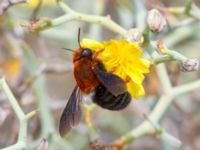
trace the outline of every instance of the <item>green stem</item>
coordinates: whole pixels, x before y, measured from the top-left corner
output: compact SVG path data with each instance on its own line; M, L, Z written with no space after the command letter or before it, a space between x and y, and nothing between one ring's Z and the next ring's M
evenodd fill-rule
M188 0L187 4L186 5L184 10L184 14L188 15L189 17L191 12L192 6L192 0Z
M26 120L28 121L29 120L39 112L39 110L35 110L31 112L26 115Z
M174 96L170 93L165 93L167 94L163 94L159 100L159 101L155 107L154 108L149 117L150 118L155 122L159 122L161 118L167 109L170 105L172 101Z
M24 150L26 146L25 145L23 142L19 142L15 144L8 147L1 149L4 150Z
M16 99L9 88L5 80L5 78L3 78L0 80L0 84L5 93L6 94L11 105L18 118L21 119L25 117L25 115L18 103Z
M58 4L61 9L66 13L72 13L72 14L77 12L73 10L67 5L62 1L58 1Z
M164 92L167 92L171 90L172 86L169 78L167 72L166 68L164 64L160 64L156 66L156 69L158 77L160 81L160 83L162 87Z
M107 17L102 16L92 15L80 13L75 11L70 8L64 3L62 1L58 2L59 5L63 10L66 14L51 21L51 22L52 23L45 26L41 26L45 23L43 21L40 27L40 24L36 24L38 25L35 27L40 29L39 31L50 28L54 26L56 26L72 20L82 21L85 22L97 24L101 25L122 36L125 37L125 36L127 32L126 30L116 23L110 18L106 16Z
M67 14L62 16L61 16L51 21L51 26L47 27L49 28L53 28L52 27L60 25L64 23L65 22L67 22L75 19L75 16L72 14ZM47 29L46 27L45 29Z
M37 79L33 85L33 89L37 98L40 112L40 119L42 127L42 131L41 136L44 138L49 139L47 138L51 135L55 128L54 129L54 124L51 116L50 109L48 105L48 98L46 94L45 95L44 86L44 82L42 77L41 77ZM29 47L24 43L22 43L22 47L24 54L24 55L26 59L29 71L29 72L32 76L38 68L39 66L37 63L35 56L31 52Z
M54 138L52 140L55 144L56 145L57 145L61 148L59 149L63 149L64 150L64 149L69 150L73 150L73 147L71 145L71 143L70 143L64 139L62 138L58 135L55 135L51 138Z
M193 1L191 0L189 0L186 6L185 5L184 14L187 14L185 15L193 18L197 20L200 20L200 16L198 12L197 14L196 12L192 10Z
M140 30L141 31L145 30L146 26L145 22L146 22L147 9L146 8L143 4L143 2L139 0L131 0L131 1L133 4L136 14L136 21L137 25L136 25Z
M158 64L171 61L176 60L174 59L173 58L173 57L169 55L166 55L162 56L156 57L153 59L153 63L157 65Z
M2 150L20 150L25 149L27 145L26 146L27 138L27 125L28 119L27 119L29 115L25 115L23 111L18 103L16 99L12 93L6 82L4 78L3 78L1 79L0 80L0 87L1 87L8 98L9 101L15 113L16 114L19 121L19 129L18 142L15 144L11 146L5 148ZM35 115L33 114L35 113L31 113L32 114L31 116Z
M174 96L176 96L189 92L199 88L200 86L200 80L195 81L190 83L186 83L188 84L178 86L173 88L173 92L172 90Z
M27 124L28 124L25 116L20 122L19 134L18 138L18 142L21 142L25 144L26 147L27 137Z
M114 32L115 32L125 37L125 35L127 32L126 30L119 25L117 24L108 17L106 17L94 15L85 14L77 12L68 7L64 2L61 1L59 2L58 3L63 10L64 12L69 14L74 15L74 19L80 21L88 22L89 23L93 23L97 24L102 25Z
M155 131L155 130L151 123L147 120L146 120L137 127L125 135L121 137L121 140L125 142L123 143L129 143L133 141L135 139L141 137L145 135L154 133ZM152 121L157 122L163 114L164 113L166 109L169 105L172 99L171 96L167 95L169 96L162 96L159 100L157 104L150 115L149 116L149 117Z
M163 41L167 47L172 47L176 45L176 44L181 42L195 35L199 29L199 24L197 25L193 25L192 29L191 27L186 27L188 26L184 27L178 28L172 32L171 32L167 35L168 36L164 38Z
M168 8L169 12L177 15L183 15L188 16L194 19L199 20L200 20L200 16L198 12L197 14L194 10L192 10L193 1L191 0L189 0L185 7L172 7Z
M200 80L193 82L188 84L179 86L171 89L168 93L163 94L163 95L158 102L149 116L150 119L154 122L159 122L163 115L171 104L174 99L174 97L178 96L196 89L200 88ZM151 123L148 122L150 121L144 121L144 122L130 132L125 135L121 137L121 140L125 142L123 143L129 143L133 141L135 139L141 137L145 135L155 133L151 131L155 131L154 128ZM169 138L170 138L170 136L166 136ZM173 141L175 140L173 139L172 139Z
M164 62L175 61L173 60L178 61L183 61L187 59L186 57L175 51L171 50L167 50L166 54L162 55L162 54L160 55L156 52L155 52L152 54L153 58L154 65L155 64L159 64Z

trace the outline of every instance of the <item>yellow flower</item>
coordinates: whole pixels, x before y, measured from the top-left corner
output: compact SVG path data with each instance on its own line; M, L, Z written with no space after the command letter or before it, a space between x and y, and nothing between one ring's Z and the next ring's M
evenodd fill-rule
M92 50L93 51L97 51L103 49L104 49L104 45L96 41L89 39L83 39L80 44L81 44L81 47L86 48L88 48Z
M133 43L129 43L128 41L124 40L112 40L103 42L102 44L98 42L88 39L84 39L81 43L81 47L88 48L94 51L102 50L98 55L98 59L100 59L108 72L112 72L120 77L125 81L127 82L127 86L128 90L132 96L136 99L137 99L145 94L144 89L142 83L144 79L144 73L148 73L149 71L149 65L150 65L149 61L141 58L142 52L137 42Z
M45 5L56 5L56 0L42 0L42 4ZM31 7L35 8L38 4L40 0L29 0L28 3Z

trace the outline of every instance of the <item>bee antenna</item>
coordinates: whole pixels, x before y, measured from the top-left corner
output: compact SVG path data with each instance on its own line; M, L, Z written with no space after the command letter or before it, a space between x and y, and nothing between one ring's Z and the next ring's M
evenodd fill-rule
M74 50L66 48L61 48L64 50L71 51L69 52L74 52Z
M81 31L79 26L78 33L78 41L79 47L81 47L80 42L80 33Z

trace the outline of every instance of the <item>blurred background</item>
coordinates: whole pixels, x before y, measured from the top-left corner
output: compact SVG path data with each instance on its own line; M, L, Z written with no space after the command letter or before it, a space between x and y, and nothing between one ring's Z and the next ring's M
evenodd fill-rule
M48 135L48 139L54 138L54 140L49 140L49 148L55 150L70 149L79 150L83 150L87 149L90 141L88 128L83 119L79 125L73 129L65 139L61 140L58 135L58 128L60 116L75 85L72 69L72 53L61 49L64 47L76 50L78 46L77 38L79 26L81 29L81 38L89 38L100 41L119 38L119 36L109 30L98 25L90 24L84 22L72 21L63 24L38 33L30 33L25 26L30 22L44 17L57 18L65 13L59 8L54 0L44 0L41 6L37 7L37 0L30 0L28 4L22 4L10 7L7 11L0 16L0 76L4 76L23 110L27 113L33 110L40 109L39 114L29 121L28 136L29 149L35 149L42 138ZM139 1L135 0L76 0L78 1L65 0L66 4L74 10L79 12L97 15L110 15L112 19L123 27L127 29L138 27L138 21L145 11L154 8L159 9L168 20L168 27L161 33L156 36L152 35L152 41L158 38L162 39L169 48L177 51L189 58L200 58L200 26L199 21L194 20L185 25L183 22L191 18L183 15L175 15L168 12L166 8L179 6L184 7L187 1L185 0L143 0ZM110 143L119 138L125 134L145 120L144 115L150 113L157 102L162 91L154 67L152 67L150 72L146 77L144 84L146 92L146 96L137 101L132 101L128 108L119 112L108 111L97 107L91 112L92 122L99 136L104 143ZM162 119L161 125L170 133L182 141L181 150L200 150L200 91L197 90L188 94L177 97ZM15 143L18 135L18 120L9 103L5 94L0 90L0 148L6 147ZM127 147L127 149L134 150L171 150L166 143L155 136L146 136L136 140ZM170 62L166 64L171 81L174 86L190 82L200 78L200 71L196 72L184 73L179 71L179 65L175 62ZM200 6L200 0L195 0L195 5ZM144 10L139 9L139 4ZM146 22L141 22L144 26Z

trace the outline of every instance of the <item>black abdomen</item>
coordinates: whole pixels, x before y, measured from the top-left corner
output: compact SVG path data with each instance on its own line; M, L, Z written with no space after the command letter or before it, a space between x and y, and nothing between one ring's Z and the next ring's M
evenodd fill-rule
M129 92L126 92L117 96L112 95L112 93L107 90L105 86L101 85L100 85L96 88L93 98L93 102L94 102L103 108L110 110L120 110L126 108L131 101L131 94L130 96Z

